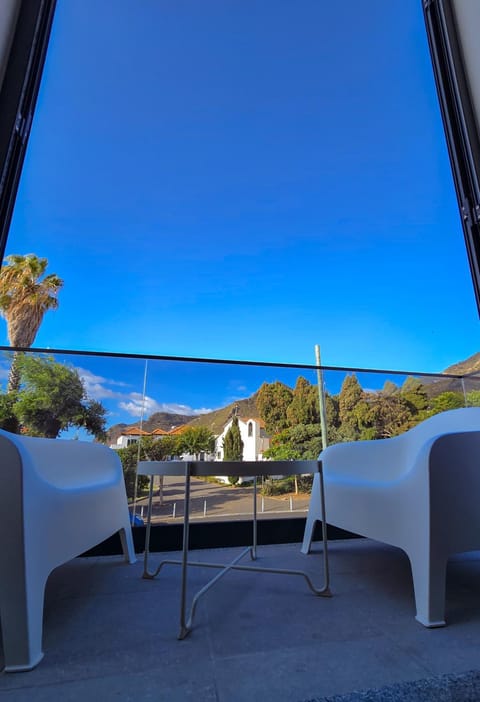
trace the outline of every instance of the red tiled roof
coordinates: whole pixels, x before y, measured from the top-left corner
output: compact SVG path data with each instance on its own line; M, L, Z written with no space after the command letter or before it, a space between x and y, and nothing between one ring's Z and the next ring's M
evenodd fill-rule
M181 425L176 427L169 431L166 431L160 428L155 429L151 433L137 427L133 427L123 430L121 435L126 436L161 436L178 435L184 432L188 427L187 425Z
M185 431L187 430L188 426L186 425L181 425L177 427L176 427L168 432L167 431L168 435L177 435L181 434Z
M131 435L142 436L146 436L150 435L150 433L143 430L138 427L133 427L123 430L121 435L127 436Z

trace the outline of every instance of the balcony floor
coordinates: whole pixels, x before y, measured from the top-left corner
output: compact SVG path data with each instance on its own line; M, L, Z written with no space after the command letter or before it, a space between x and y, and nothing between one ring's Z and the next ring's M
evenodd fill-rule
M180 568L167 565L155 581L142 580L142 558L133 566L125 565L119 557L79 558L57 569L49 579L46 595L43 662L30 673L0 674L0 700L42 702L60 699L66 702L145 700L212 702L316 702L324 698L348 700L480 700L480 589L480 552L458 556L449 563L447 582L447 627L428 630L415 621L412 583L407 558L401 551L367 540L331 541L330 556L332 599L316 598L299 577L231 572L199 601L192 635L182 641L177 641ZM301 555L299 544L259 547L259 565L305 569L321 576L320 544L316 544L310 556ZM192 551L192 559L225 561L239 550ZM215 571L192 567L189 573L190 592L204 583ZM161 554L152 554L152 561L159 561Z

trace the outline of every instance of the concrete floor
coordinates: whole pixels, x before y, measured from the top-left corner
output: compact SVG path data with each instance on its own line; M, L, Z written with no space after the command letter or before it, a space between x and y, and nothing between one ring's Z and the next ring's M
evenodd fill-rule
M183 641L177 641L180 568L167 565L155 581L142 580L142 560L129 567L118 557L76 559L54 571L47 585L44 630L44 660L30 673L0 674L0 700L39 702L58 700L64 702L150 700L210 702L302 702L411 681L480 669L480 552L458 556L449 565L447 584L447 628L427 630L414 620L413 590L408 562L403 552L368 540L333 541L330 546L332 599L316 598L299 577L230 572L199 602L193 634ZM259 547L259 565L301 568L321 577L320 545L308 557L300 554L300 544ZM239 550L192 551L192 558L225 561ZM192 568L189 574L190 594L216 571ZM427 699L406 691L402 699ZM377 699L400 699L398 691L391 697L386 694ZM441 699L468 699L452 695ZM347 699L368 699L361 695Z

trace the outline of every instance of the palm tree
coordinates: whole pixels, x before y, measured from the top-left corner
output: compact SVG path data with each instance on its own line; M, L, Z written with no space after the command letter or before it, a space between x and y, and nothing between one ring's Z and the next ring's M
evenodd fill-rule
M8 339L11 346L27 348L32 345L45 313L48 309L56 309L58 305L57 295L63 284L63 280L55 274L44 275L49 261L45 258L40 258L33 254L24 255L10 255L6 257L5 263L0 270L0 312L7 322ZM17 391L20 383L20 378L16 362L17 355L14 354L9 376L7 392Z

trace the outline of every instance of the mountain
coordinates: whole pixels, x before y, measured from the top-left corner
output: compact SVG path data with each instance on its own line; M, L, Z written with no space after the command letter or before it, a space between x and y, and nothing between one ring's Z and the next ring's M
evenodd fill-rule
M142 422L143 431L151 432L158 428L168 431L176 427L187 423L194 419L195 416L163 412L156 412ZM131 424L121 423L114 425L107 430L107 445L115 444L118 437L122 434L124 430L129 428L138 427L140 423L138 421Z
M235 408L238 407L238 413L240 417L258 417L258 411L256 405L257 392L249 398L234 402L221 409L197 416L177 414L162 412L155 413L147 419L143 421L142 427L144 431L151 432L158 428L168 431L180 425L197 426L206 426L216 435L220 434L228 420L232 415ZM128 428L139 427L139 422L135 422L131 424L121 423L114 425L107 430L107 444L111 445L116 443L118 437Z
M467 375L476 372L480 372L480 352L477 352L465 360L457 363L451 366L442 372L448 374Z
M475 379L470 380L466 377L464 380L455 378L442 378L440 373L438 378L421 378L423 384L429 397L435 396L444 392L467 392L480 387L478 383ZM441 372L446 375L467 375L480 372L480 352L477 352L468 358L453 365Z
M228 420L232 415L236 407L239 417L248 418L258 417L259 415L256 404L256 400L258 391L249 398L236 401L221 409L197 416L192 420L188 422L189 426L206 426L216 435L220 434Z

